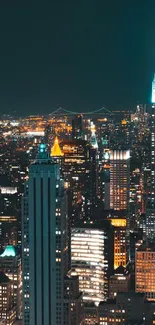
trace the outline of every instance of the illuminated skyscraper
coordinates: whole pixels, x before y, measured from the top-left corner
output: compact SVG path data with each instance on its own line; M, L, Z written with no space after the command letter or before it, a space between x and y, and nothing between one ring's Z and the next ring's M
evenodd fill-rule
M151 159L150 163L151 169L151 187L150 196L148 202L148 206L146 212L146 233L149 238L154 239L155 237L155 105L152 105L151 110L151 154ZM155 102L155 78L152 84L152 96L153 102Z
M10 279L6 276L4 272L0 272L0 319L2 319L6 320L6 325L11 325L15 324L16 318L16 309L14 306L12 292L12 283Z
M73 274L77 274L79 277L79 283L80 289L83 293L84 302L91 302L98 303L103 300L106 300L108 296L108 279L112 272L113 268L113 228L108 220L99 225L91 224L85 224L75 228L71 228L71 262L72 270ZM110 239L110 245L108 244Z
M23 203L23 294L23 311L24 325L64 325L64 320L68 315L67 324L71 325L70 320L70 314L72 306L72 297L69 296L67 301L64 293L65 283L69 269L68 260L68 228L67 224L68 218L67 213L66 194L64 190L64 185L63 180L60 176L59 164L54 164L46 151L46 146L41 143L38 158L29 168L29 178L28 182L25 186L25 191ZM79 292L74 297L74 302L78 299L79 304L75 304L74 313L76 321L75 325L82 324L77 315L77 307L80 307L81 300Z
M129 189L129 171L130 151L128 150L116 150L112 151L111 149L110 154L110 208L116 210L124 210L128 209Z
M124 267L126 267L127 256L126 249L126 219L124 218L119 218L115 217L117 218L108 218L111 222L111 223L114 228L114 269L118 268L121 264Z
M143 243L136 252L136 256L135 263L136 267L135 272L135 288L136 292L145 293L146 297L147 300L151 300L155 301L155 250L155 245L151 243Z
M0 271L5 273L11 281L12 283L12 287L13 303L15 308L17 320L22 318L22 273L21 262L21 258L14 246L8 245L0 256Z

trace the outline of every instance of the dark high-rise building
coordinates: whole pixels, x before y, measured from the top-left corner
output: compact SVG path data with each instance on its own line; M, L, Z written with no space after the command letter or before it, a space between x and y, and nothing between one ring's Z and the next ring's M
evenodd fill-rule
M91 158L91 147L86 141L82 140L66 140L60 143L62 150L64 155L62 165L62 171L65 183L65 187L70 187L72 194L72 209L71 224L74 225L76 221L80 219L87 220L90 218L92 210L92 190L91 186L92 184L91 179L92 175ZM94 167L94 159L92 159L93 165Z
M76 118L72 120L72 139L83 139L83 126L82 115L78 115L75 117Z
M64 182L60 175L59 164L53 163L46 150L46 146L41 143L38 158L30 167L28 183L25 186L25 191L23 203L23 294L23 311L24 325L64 325L64 319L68 325L82 325L81 317L78 320L77 309L80 316L81 297L77 287L74 297L68 295L68 299L66 299L65 286L66 277L68 277L69 266L68 259L68 221L67 210L66 193L64 189ZM71 322L71 317L72 309L74 309L74 315L75 323ZM78 303L76 305L76 299L78 299Z

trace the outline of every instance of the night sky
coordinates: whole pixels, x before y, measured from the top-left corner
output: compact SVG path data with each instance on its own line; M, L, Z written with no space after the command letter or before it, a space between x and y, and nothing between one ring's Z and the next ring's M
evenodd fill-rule
M132 1L124 0L51 0L33 1L19 0L0 0L0 113L11 113L15 110L19 114L48 113L59 107L76 111L86 111L100 108L104 106L110 109L123 109L134 108L137 102L148 102L150 98L150 89L153 73L155 69L155 0L136 0Z

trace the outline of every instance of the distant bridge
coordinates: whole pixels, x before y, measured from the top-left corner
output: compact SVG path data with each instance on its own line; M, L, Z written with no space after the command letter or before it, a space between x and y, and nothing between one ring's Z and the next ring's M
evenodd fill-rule
M49 114L49 116L60 116L64 115L68 116L73 115L80 115L78 114L84 115L88 115L86 116L93 115L112 115L112 112L111 112L105 108L103 107L101 108L93 111L85 112L77 112L68 110L61 108L59 108Z

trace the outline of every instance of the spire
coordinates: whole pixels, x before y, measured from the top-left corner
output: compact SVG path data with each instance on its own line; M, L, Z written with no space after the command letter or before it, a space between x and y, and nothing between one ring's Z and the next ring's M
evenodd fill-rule
M50 156L55 157L63 156L63 154L59 145L59 141L57 135L56 138L55 137L53 148L52 146Z
M49 152L48 154L46 144L42 143L40 143L38 150L37 162L38 161L45 160L49 159Z
M154 72L154 77L152 83L152 96L151 101L153 105L155 102L155 74Z

